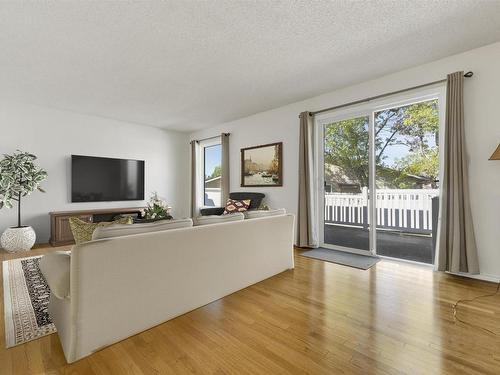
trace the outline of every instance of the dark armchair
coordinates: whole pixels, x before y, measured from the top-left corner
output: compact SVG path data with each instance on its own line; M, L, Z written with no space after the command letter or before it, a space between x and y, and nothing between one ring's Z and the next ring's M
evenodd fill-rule
M262 201L266 194L261 193L251 192L234 192L229 194L229 198L235 200L241 200L250 199L251 201L249 209L250 210L258 209L260 206ZM203 216L216 215L222 215L224 211L225 207L214 207L212 208L205 208L200 210L200 214Z

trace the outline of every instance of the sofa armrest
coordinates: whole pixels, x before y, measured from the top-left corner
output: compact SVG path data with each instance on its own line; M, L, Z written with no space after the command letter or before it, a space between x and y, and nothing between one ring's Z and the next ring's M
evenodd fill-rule
M200 212L201 216L220 215L222 215L224 211L225 208L223 207L216 207L212 208L208 208L200 209Z
M53 295L60 299L64 299L70 296L70 263L71 257L68 252L57 251L44 255L40 260L39 267Z

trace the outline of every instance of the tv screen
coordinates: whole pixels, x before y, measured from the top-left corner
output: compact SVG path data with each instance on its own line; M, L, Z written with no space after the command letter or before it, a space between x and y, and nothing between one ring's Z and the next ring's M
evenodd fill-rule
M145 161L96 157L76 155L72 155L72 202L89 202L112 201L144 200L144 162Z

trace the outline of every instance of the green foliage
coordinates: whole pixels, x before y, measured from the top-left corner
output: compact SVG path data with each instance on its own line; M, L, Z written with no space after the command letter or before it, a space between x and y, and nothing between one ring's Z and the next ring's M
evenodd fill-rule
M325 126L325 163L339 166L344 174L350 178L359 182L363 186L368 186L368 154L369 147L368 120L364 117L341 121Z
M206 177L206 180L212 179L217 177L221 176L221 166L215 166L213 171L211 175Z
M439 157L437 148L433 148L423 154L417 153L412 153L400 159L396 163L397 169L404 175L413 175L427 178L429 180L433 187L435 187L435 182L438 178L439 161ZM403 182L401 180L400 186Z
M433 184L438 174L438 149L436 145L428 143L433 136L436 144L438 140L439 120L437 99L405 106L393 108L375 113L375 153L377 169L382 178L389 180L391 185L396 188L413 187L415 180L411 180L409 176L423 177ZM325 126L325 163L338 167L343 175L363 186L368 186L368 159L369 151L367 118L363 117L331 123ZM388 166L387 161L387 151L392 146L405 146L408 150L408 154Z
M0 208L5 207L12 208L15 201L18 203L18 209L20 205L21 198L26 196L37 190L44 192L44 190L40 187L40 183L45 180L47 176L47 172L35 165L36 156L27 152L18 151L11 155L4 155L4 157L0 162Z

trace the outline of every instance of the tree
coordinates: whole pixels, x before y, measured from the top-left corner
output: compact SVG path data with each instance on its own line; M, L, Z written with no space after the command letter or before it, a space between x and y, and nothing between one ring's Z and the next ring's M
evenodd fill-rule
M221 166L217 165L219 166L215 166L213 171L212 174L206 177L206 180L212 179L217 177L221 176Z
M342 173L351 179L357 181L362 186L368 186L368 157L369 153L368 124L368 119L363 117L341 121L325 126L325 163L340 167Z
M408 148L408 154L395 160L395 163L391 167L399 170L401 175L413 175L426 178L433 188L437 187L436 182L439 170L439 156L438 152L439 136L439 118L438 113L437 100L432 100L411 105L404 108L404 113L400 126L399 124L400 143Z
M427 178L429 183L433 188L437 188L436 182L438 178L439 168L439 157L437 148L433 148L423 154L417 153L411 153L404 157L396 161L396 166L400 173L399 179L397 180L398 186L402 188L412 186L405 186L405 181L401 180L401 175L404 176L413 175Z
M13 202L17 202L18 210L18 228L22 227L21 222L21 199L36 190L45 192L39 185L47 176L47 172L34 164L34 162L37 158L35 155L25 152L18 151L11 155L4 155L4 159L0 160L0 210L2 207L13 208Z
M438 133L439 123L437 99L405 106L392 108L375 113L375 162L379 171L391 180L391 184L395 187L408 187L409 182L408 175L413 175L426 178L432 183L437 178L438 170ZM363 117L331 123L325 126L325 162L334 165L339 168L342 174L364 186L368 186L368 157L369 153L368 132L368 119ZM397 158L387 155L392 146L404 146L408 151L407 155Z

